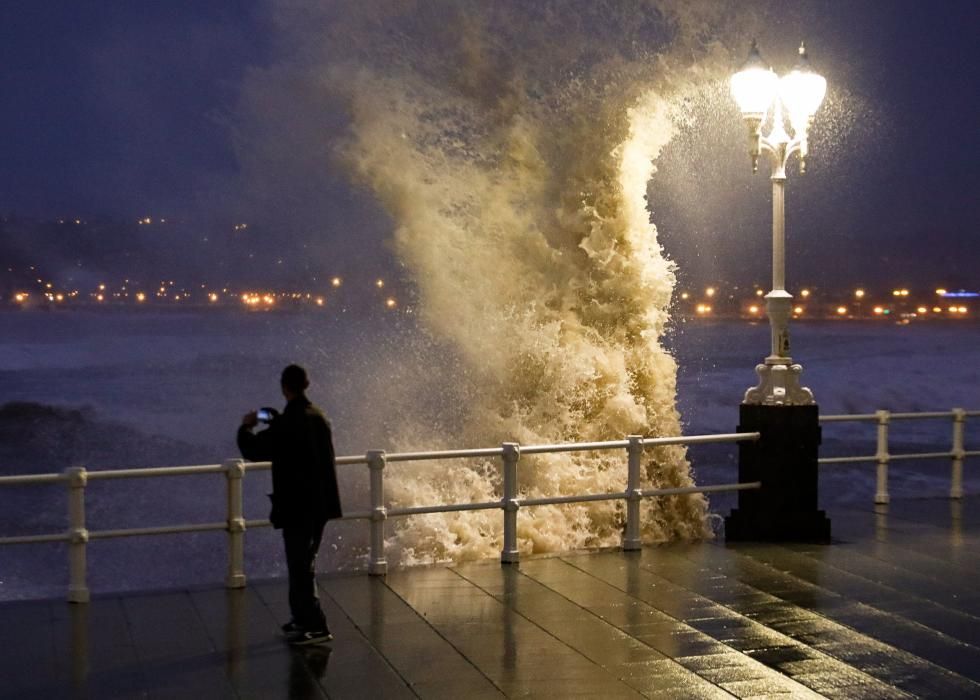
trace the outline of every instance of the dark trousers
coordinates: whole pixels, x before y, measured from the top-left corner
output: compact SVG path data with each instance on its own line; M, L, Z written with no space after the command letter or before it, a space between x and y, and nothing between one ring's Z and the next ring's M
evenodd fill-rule
M315 560L321 542L324 525L284 527L282 530L287 564L289 585L289 603L293 621L307 629L327 629L326 620L320 606L315 577Z

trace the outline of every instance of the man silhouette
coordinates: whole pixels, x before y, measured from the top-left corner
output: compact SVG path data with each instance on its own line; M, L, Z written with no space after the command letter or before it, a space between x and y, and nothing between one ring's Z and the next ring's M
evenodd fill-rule
M306 370L292 363L281 374L281 390L287 402L282 413L270 416L266 430L252 433L260 418L255 410L246 414L238 431L237 442L243 457L251 461L272 461L272 489L270 519L274 527L282 530L289 580L289 602L292 618L282 628L290 644L299 646L324 643L332 639L319 600L315 578L315 562L326 521L342 517L330 423L319 409L305 396L309 383Z

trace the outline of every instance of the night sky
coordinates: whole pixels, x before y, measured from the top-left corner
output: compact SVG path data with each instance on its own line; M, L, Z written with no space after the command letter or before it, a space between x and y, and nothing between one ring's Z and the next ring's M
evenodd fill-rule
M274 62L286 48L274 22L275 4L229 0L6 2L0 8L0 131L4 136L0 167L0 213L51 220L62 216L132 220L146 215L174 217L216 227L256 213L254 185L243 178L234 127L246 74ZM979 287L980 246L975 245L980 227L980 99L977 39L980 34L980 3L971 0L757 3L773 25L762 53L780 71L792 65L794 47L801 37L808 41L814 66L829 79L828 114L817 114L808 175L790 174L787 204L792 276L831 283L896 283ZM725 153L668 151L652 186L651 206L666 249L689 278L764 278L767 267L768 197L766 166L752 179L738 122L706 142ZM340 177L323 197L338 215L314 230L296 212L303 202L263 203L265 223L280 221L279 242L284 249L307 250L341 239L353 225L371 231L363 251L384 253L388 223L364 193L347 188ZM719 182L728 177L743 206L733 218L727 202L697 212L670 196L683 188L709 203ZM759 250L747 250L724 231L726 225L759 228ZM820 118L846 121L845 137L831 144L821 134ZM359 248L340 246L339 254L356 267Z

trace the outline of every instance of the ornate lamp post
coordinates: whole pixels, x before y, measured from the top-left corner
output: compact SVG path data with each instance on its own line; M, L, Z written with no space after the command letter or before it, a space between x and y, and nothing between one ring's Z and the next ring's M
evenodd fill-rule
M789 321L792 309L792 296L785 290L785 224L784 193L788 159L798 153L801 174L804 170L808 151L807 133L813 116L825 96L826 80L810 69L803 44L799 51L799 63L781 80L763 61L754 41L747 62L731 79L732 91L748 128L753 171L757 170L759 157L765 152L770 160L773 197L772 247L772 290L765 296L771 328L771 352L756 368L760 383L746 391L740 410L739 432L760 432L759 441L739 443L739 481L762 483L758 491L739 491L738 506L726 520L726 540L778 540L827 541L830 537L830 522L818 508L818 450L821 438L818 410L810 390L798 382L803 369L790 358ZM768 134L763 134L763 125L768 125ZM787 121L793 135L786 133Z
M792 71L780 79L763 61L754 40L748 60L740 71L731 77L732 93L741 110L748 129L753 172L757 171L759 157L764 151L770 158L773 198L772 244L773 248L772 277L772 290L766 295L767 311L771 327L771 353L755 368L759 378L758 385L747 390L743 403L770 405L805 405L814 403L811 391L798 383L803 367L793 363L790 354L789 322L793 297L785 290L785 222L784 193L788 160L795 153L799 154L800 173L804 173L808 150L807 133L814 114L822 102L826 91L826 80L811 70L804 45L799 48L799 61ZM762 127L767 114L771 114L769 133L763 136ZM784 127L787 116L793 135L789 135Z

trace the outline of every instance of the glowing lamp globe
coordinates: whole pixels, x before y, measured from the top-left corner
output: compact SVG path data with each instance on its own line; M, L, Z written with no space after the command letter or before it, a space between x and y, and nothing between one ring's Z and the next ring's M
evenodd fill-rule
M753 40L748 59L740 71L732 76L731 81L732 94L744 117L748 118L763 119L778 91L779 83L777 76L764 62L758 50L757 44Z
M826 80L810 68L805 48L802 43L799 49L799 61L790 73L784 76L779 82L779 94L790 115L790 119L795 129L805 128L823 101L826 91Z

